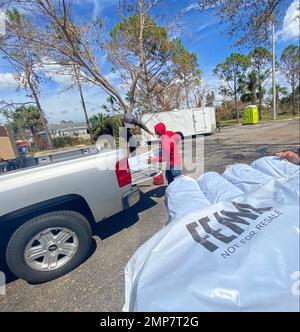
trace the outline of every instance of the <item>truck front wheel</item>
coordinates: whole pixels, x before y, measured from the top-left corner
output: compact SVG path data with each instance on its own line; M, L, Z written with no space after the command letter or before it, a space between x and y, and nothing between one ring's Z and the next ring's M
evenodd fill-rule
M44 214L29 220L16 230L9 241L6 252L6 258L8 266L13 274L20 278L33 283L39 283L49 281L59 277L69 272L85 260L90 249L92 237L92 232L89 223L85 217L78 213L73 211L58 211Z

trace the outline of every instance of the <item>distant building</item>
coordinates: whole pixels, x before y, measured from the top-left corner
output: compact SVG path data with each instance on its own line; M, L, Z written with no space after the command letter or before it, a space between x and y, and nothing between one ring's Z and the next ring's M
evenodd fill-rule
M86 124L85 122L72 122L68 123L50 124L48 126L50 133L53 137L64 136L80 136L80 137L88 135L87 131Z

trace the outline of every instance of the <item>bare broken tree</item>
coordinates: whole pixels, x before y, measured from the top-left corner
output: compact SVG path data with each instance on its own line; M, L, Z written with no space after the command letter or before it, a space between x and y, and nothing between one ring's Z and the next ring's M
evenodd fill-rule
M123 13L124 11L128 10L126 4L120 4L120 16L121 21L111 30L110 35L111 39L106 45L108 53L108 60L113 64L113 71L119 74L123 85L128 88L129 111L132 112L136 101L135 96L137 85L137 80L138 80L143 68L143 60L139 50L143 47L143 31L145 25L141 24L141 32L139 34L137 27L127 23L126 19ZM137 19L135 23L140 28L140 23Z
M208 87L202 81L201 84L195 88L194 94L195 106L196 108L201 107L207 106L205 104L205 96L208 90Z
M190 92L198 87L201 83L201 72L198 67L199 67L197 57L195 53L190 52L184 48L181 40L177 38L174 42L174 46L173 61L175 65L175 71L179 80L179 82L182 86L184 90L187 108L190 108Z
M45 131L48 148L52 148L52 141L47 125L47 121L40 103L39 96L40 92L39 87L40 80L36 72L35 68L39 61L39 58L36 52L32 51L28 51L30 48L28 44L28 39L24 37L24 33L30 35L32 26L30 21L25 16L20 14L16 9L7 11L6 35L1 39L0 46L0 52L4 53L4 57L11 65L15 71L14 77L20 88L24 88L27 92L29 97L33 99L37 107Z
M279 5L285 2L284 0L257 0L253 1L245 0L198 0L199 10L204 10L211 9L217 16L220 19L221 23L227 23L227 31L229 36L233 37L237 45L245 45L249 47L258 45L270 41L270 26L272 22L277 20L279 13ZM292 1L290 0L285 3Z
M108 52L108 58L122 79L123 84L128 87L128 98L131 111L136 103L142 110L153 112L155 108L156 93L163 93L163 88L166 88L171 81L173 72L171 66L172 44L169 39L168 34L166 29L156 24L153 18L150 17L151 11L159 1L156 0L133 0L130 5L128 1L121 3L119 8L120 16L120 22L116 24L110 33L111 39L106 45Z
M38 49L62 66L74 65L75 63L80 69L79 76L86 81L99 86L106 92L114 97L119 105L125 112L128 111L128 106L117 90L106 77L100 67L100 63L99 59L101 59L103 43L103 23L99 18L90 24L89 23L75 24L72 18L72 0L49 0L45 1L41 0L19 0L19 5L22 5L24 9L30 12L36 25L35 28L30 35L23 34ZM38 25L40 21L44 22L42 26Z
M80 99L85 118L86 125L87 131L90 135L90 139L92 140L91 133L91 126L90 124L85 101L83 93L82 84L82 80L80 76L80 72L81 68L80 67L77 63L73 62L70 59L68 62L64 62L64 63L63 67L61 62L60 64L55 63L55 61L51 60L52 64L56 65L57 69L56 74L61 75L63 70L63 74L67 75L69 79L70 77L72 83L66 89L73 88L75 85L80 95ZM75 40L73 41L75 46L77 45L77 49L80 50L80 45L77 39L75 34L73 34ZM73 28L70 22L66 22L65 24L71 29ZM59 30L57 30L55 34L59 34ZM46 59L46 67L48 61Z
M155 103L160 111L171 111L175 109L180 109L183 105L184 100L185 102L185 95L184 97L182 86L176 82L174 82L166 87L162 87L158 84L155 91Z
M155 7L158 2L157 0L151 0L147 1L143 0L137 0L137 16L139 17L140 25L140 35L139 39L140 51L142 62L142 72L138 81L139 94L140 98L139 102L141 106L147 102L149 112L154 112L156 107L155 100L158 99L158 94L163 94L165 89L170 86L175 77L173 67L172 57L173 51L173 44L170 40L166 28L157 25L155 21L150 16L150 11ZM143 25L143 37L141 34Z

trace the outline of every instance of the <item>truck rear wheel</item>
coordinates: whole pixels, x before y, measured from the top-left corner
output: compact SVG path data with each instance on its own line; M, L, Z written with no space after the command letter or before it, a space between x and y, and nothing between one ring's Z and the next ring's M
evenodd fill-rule
M86 218L77 212L71 211L58 211L44 214L29 220L16 230L9 241L6 252L6 258L8 266L13 274L20 278L33 283L39 283L49 281L59 277L69 272L79 265L86 258L91 246L92 234L91 228Z

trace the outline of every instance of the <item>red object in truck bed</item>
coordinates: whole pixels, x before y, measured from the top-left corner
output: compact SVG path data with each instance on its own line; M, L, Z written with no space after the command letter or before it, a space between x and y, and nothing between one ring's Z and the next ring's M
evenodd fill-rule
M162 173L158 175L153 178L153 184L156 185L163 185L164 183L164 177Z

